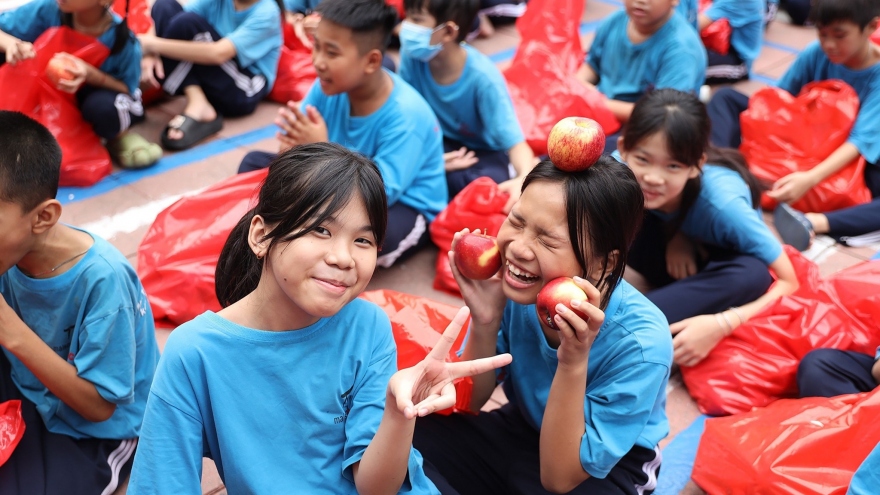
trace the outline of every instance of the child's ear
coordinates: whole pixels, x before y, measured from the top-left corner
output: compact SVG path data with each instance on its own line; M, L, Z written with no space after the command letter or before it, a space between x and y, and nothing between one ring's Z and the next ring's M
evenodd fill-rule
M699 176L704 166L707 161L708 157L706 153L703 153L696 167L690 167L688 178L693 179Z
M595 283L598 283L611 274L619 259L620 254L619 250L612 250L607 256L604 263L597 263L590 274L589 272L587 279Z
M454 43L458 41L459 31L459 26L455 23L450 21L445 24L443 28L443 34L442 38L441 43L445 44L446 43L452 42Z
M880 27L880 17L875 17L868 23L864 31L865 31L868 36L871 36L877 29L879 25Z
M617 140L617 149L621 156L622 158L625 152L624 147L624 140L623 136L619 136Z
M32 222L32 233L36 235L41 234L56 225L61 216L62 208L60 202L55 199L50 199L44 201L32 210L30 217Z
M268 251L268 247L269 241L265 238L271 231L271 229L260 215L254 215L249 226L248 239L249 246L256 257L261 258L265 257Z
M377 49L373 49L365 55L366 60L365 73L371 74L382 69L384 56L382 52Z

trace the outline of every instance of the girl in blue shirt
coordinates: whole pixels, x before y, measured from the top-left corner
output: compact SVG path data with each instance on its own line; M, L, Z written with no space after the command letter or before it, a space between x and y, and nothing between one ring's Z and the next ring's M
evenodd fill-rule
M55 57L65 58L72 67L73 80L58 80L57 89L75 95L84 120L91 124L96 134L107 141L108 148L118 163L123 167L139 168L154 164L161 156L161 149L137 134L126 132L130 125L144 120L144 111L139 88L141 48L137 40L129 30L126 18L120 18L110 10L111 0L83 0L60 2L53 0L33 0L13 10L0 13L0 64L7 62L13 64L35 57L33 42L49 28L66 26L83 34L94 37L110 49L109 55L99 67L93 67L79 58L67 53L58 53Z
M216 270L217 297L225 308L218 313L208 312L177 328L168 339L150 393L128 494L201 494L200 479L203 455L213 459L229 493L289 493L329 494L384 493L438 493L421 469L421 456L410 447L415 418L455 404L454 379L509 364L509 355L467 363L443 362L468 313L462 309L427 358L412 368L396 371L396 352L389 320L380 308L357 298L372 277L387 223L385 192L378 168L367 158L335 144L321 143L292 148L275 159L261 188L257 206L242 218L225 242Z
M649 93L638 102L618 144L620 156L635 173L645 197L644 207L649 213L632 248L629 264L633 281L639 273L648 289L645 294L666 314L674 339L676 362L684 366L693 366L703 359L719 341L774 300L795 291L799 285L790 260L764 222L758 209L759 189L757 181L747 170L740 155L733 150L717 150L709 147L710 124L705 107L694 95L667 89ZM768 267L778 279L773 286Z
M672 358L671 339L661 312L622 278L629 246L642 218L642 193L631 171L605 155L585 171L572 173L560 171L549 161L540 162L525 178L521 195L500 230L497 239L503 262L500 272L485 282L467 279L458 272L453 262L461 233L455 235L449 263L473 316L462 357L473 360L508 351L515 359L499 376L491 372L475 376L470 409L477 413L495 390L497 378L501 377L509 403L493 412L420 419L413 442L425 457L425 470L443 493L480 494L530 494L563 493L588 494L649 494L654 490L661 460L656 444L669 433L664 399ZM559 277L572 277L589 298L584 302L562 301L588 315L584 320L560 303L554 308L561 313L551 322L537 316L536 299L545 284Z
M240 116L252 114L261 99L270 92L275 80L282 42L282 14L284 7L281 0L190 0L183 6L175 0L156 0L151 12L155 27L150 32L139 36L144 52L142 64L144 82L163 89L168 94L186 96L187 103L183 112L170 121L161 138L164 148L179 151L188 148L222 129L222 116Z

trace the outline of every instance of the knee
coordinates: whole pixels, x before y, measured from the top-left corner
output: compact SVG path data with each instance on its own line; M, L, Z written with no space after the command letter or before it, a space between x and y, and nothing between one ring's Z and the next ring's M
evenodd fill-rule
M97 90L88 95L80 104L80 111L84 120L91 124L96 134L105 139L113 139L120 131L119 113L115 106L115 94L108 91Z
M182 11L182 6L175 0L155 0L151 9L151 17L156 21L164 19L168 19L172 17L176 14Z
M207 23L200 15L190 12L180 12L173 16L169 21L165 30L163 37L171 39L192 40L197 34L205 32L208 28ZM211 41L210 39L200 41ZM167 0L171 2L176 0Z
M756 299L766 293L773 281L773 279L766 264L756 258L749 256L742 256L736 259L736 262L729 266L730 276L727 282L732 289L752 300Z
M822 392L822 385L828 381L828 377L834 374L835 363L838 359L843 351L835 349L827 349L823 348L813 350L803 357L797 368L796 380L801 398L802 397L825 396Z
M730 104L738 99L742 94L730 87L720 87L714 94L707 105L707 108L715 109L730 106Z

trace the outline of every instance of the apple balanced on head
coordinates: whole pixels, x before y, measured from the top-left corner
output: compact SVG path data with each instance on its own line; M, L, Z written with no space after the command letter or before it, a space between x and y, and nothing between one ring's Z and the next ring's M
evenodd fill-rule
M566 117L555 124L548 137L547 145L549 158L558 169L569 172L575 172L587 169L595 163L603 153L605 146L605 132L599 123L592 119L584 117Z

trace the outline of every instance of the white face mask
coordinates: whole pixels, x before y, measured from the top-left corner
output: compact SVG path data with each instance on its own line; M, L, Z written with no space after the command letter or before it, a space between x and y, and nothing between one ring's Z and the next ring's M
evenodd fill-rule
M411 57L422 61L427 62L434 58L442 49L442 44L431 45L430 40L433 34L444 27L445 23L433 29L421 26L405 20L403 20L399 36L401 47L401 56Z

